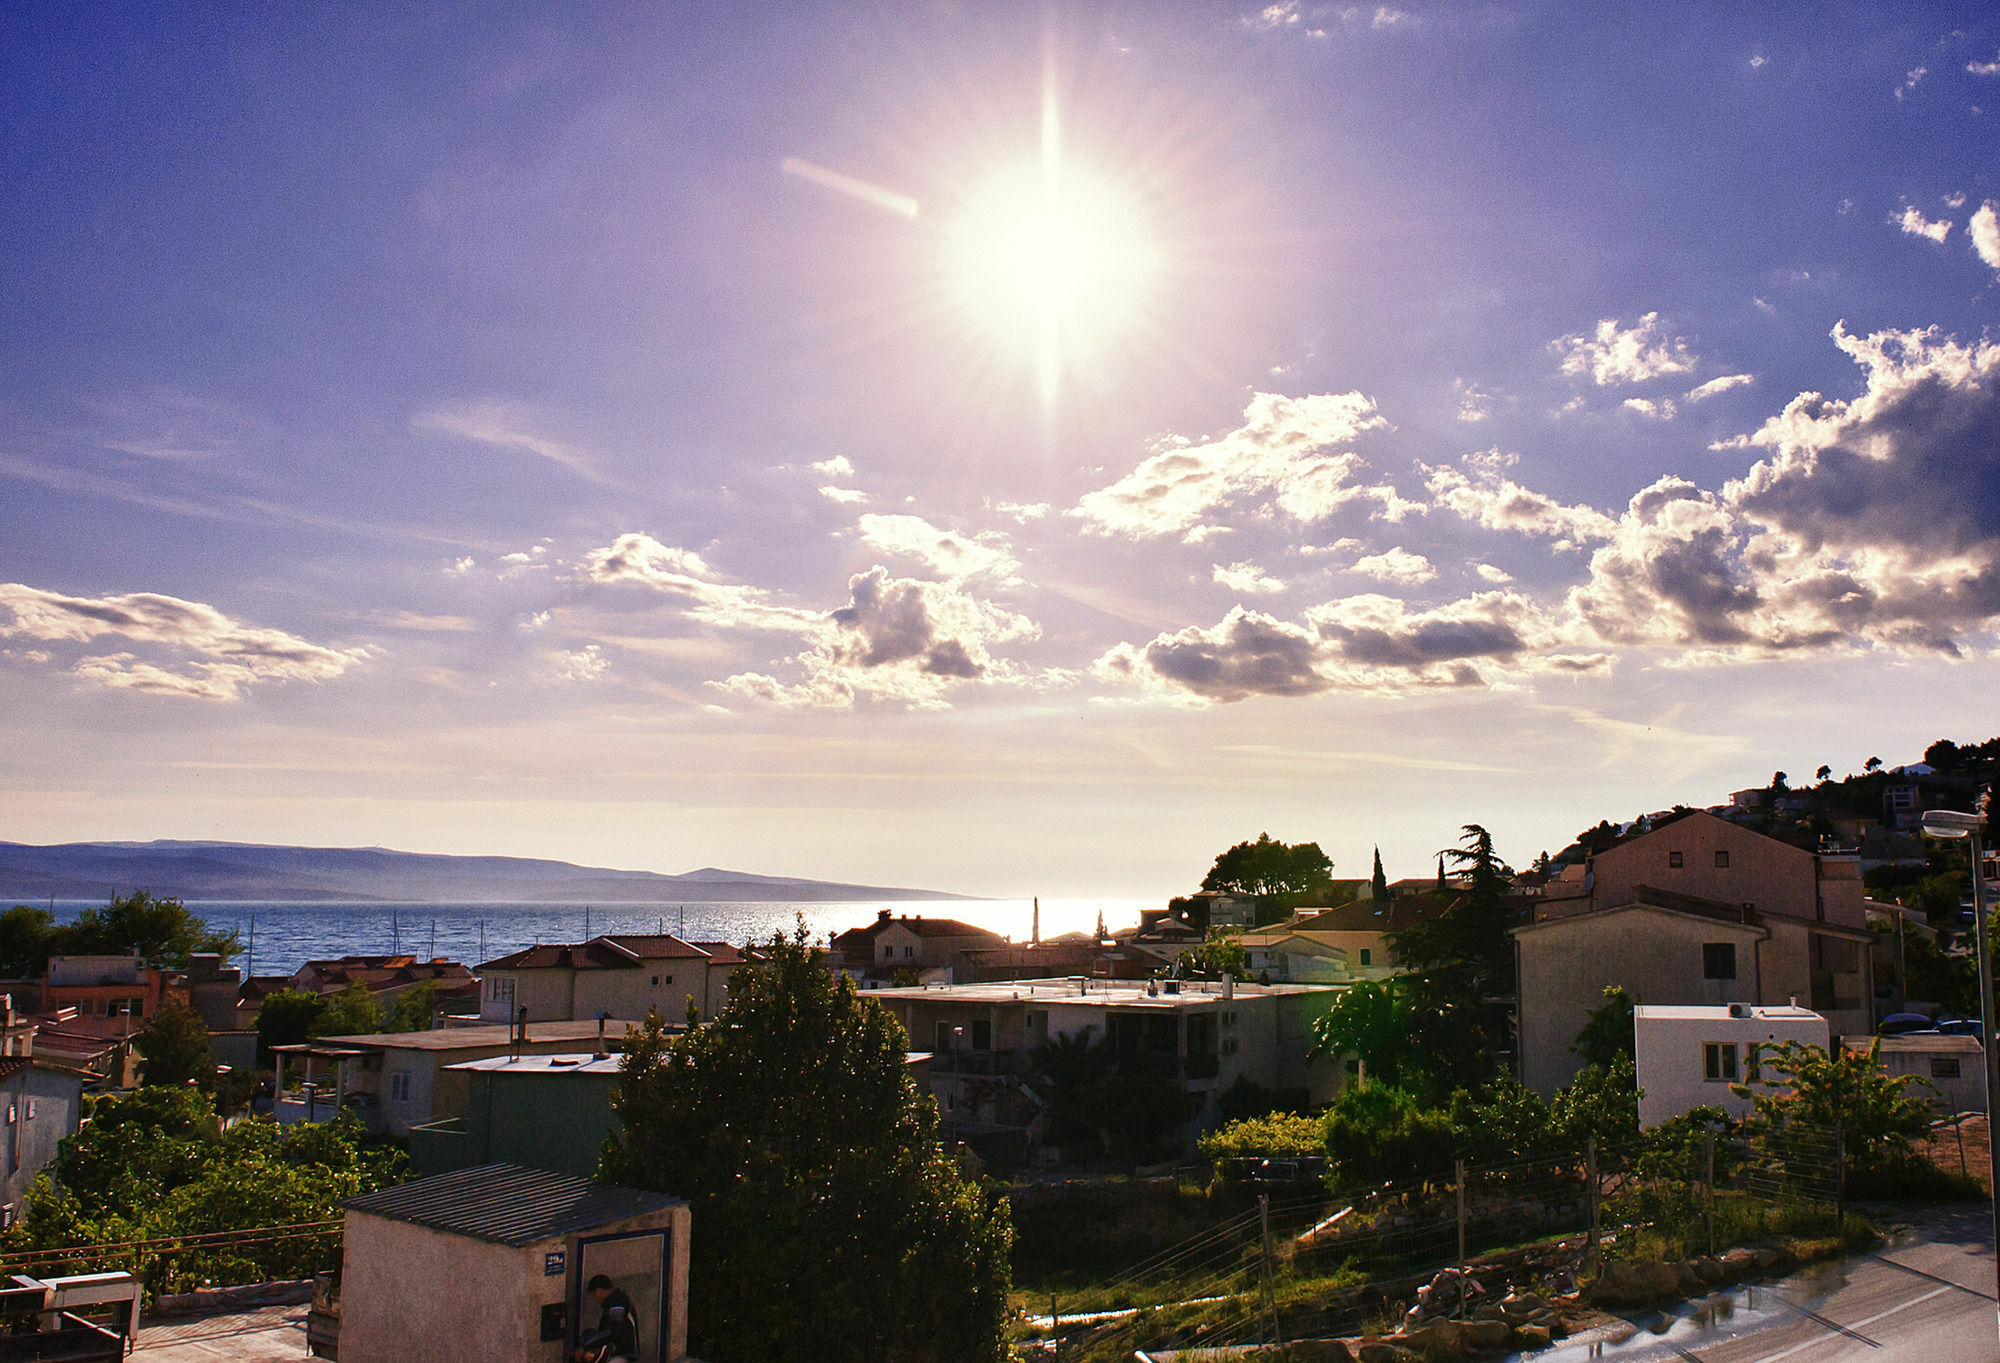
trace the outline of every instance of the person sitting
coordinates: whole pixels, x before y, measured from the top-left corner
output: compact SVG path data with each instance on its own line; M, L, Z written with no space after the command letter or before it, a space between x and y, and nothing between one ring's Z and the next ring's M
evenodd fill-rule
M592 1277L587 1285L588 1294L601 1306L598 1328L580 1339L579 1346L571 1355L575 1363L637 1363L639 1347L636 1317L630 1297L603 1273Z

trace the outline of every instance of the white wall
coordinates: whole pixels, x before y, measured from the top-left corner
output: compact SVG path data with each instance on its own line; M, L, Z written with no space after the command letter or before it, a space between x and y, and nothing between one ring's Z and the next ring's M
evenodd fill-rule
M1735 1046L1737 1055L1737 1083L1750 1083L1750 1047L1793 1041L1828 1047L1829 1031L1826 1019L1818 1016L1730 1018L1722 1010L1713 1016L1695 1018L1650 1016L1643 1007L1635 1017L1636 1066L1641 1089L1640 1126L1647 1129L1700 1105L1716 1105L1739 1119L1752 1111L1751 1099L1735 1096L1728 1081L1707 1079L1704 1046L1710 1042Z

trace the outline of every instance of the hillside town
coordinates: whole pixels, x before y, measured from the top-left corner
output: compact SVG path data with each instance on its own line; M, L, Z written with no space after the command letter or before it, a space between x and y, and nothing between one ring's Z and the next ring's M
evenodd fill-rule
M289 975L241 977L233 950L184 905L134 891L65 925L26 905L1 918L7 1139L0 1253L20 1274L11 1318L125 1350L140 1314L318 1276L302 1325L322 1356L381 1359L413 1318L491 1357L562 1357L590 1334L593 1281L607 1275L643 1322L640 1357L672 1361L731 1340L755 1309L722 1305L748 1268L703 1217L747 1214L760 1190L702 1187L728 1153L647 1155L708 1101L788 1107L886 1103L882 1139L969 1196L953 1252L986 1264L984 1345L1055 1358L1133 1356L1113 1310L1069 1333L1040 1299L1088 1289L1063 1240L1114 1244L1135 1263L1171 1245L1133 1230L1140 1197L1193 1198L1164 1220L1201 1234L1196 1213L1311 1193L1313 1225L1296 1234L1286 1271L1344 1244L1336 1223L1365 1207L1368 1186L1458 1184L1458 1236L1437 1267L1468 1274L1467 1164L1587 1154L1592 1166L1655 1141L1708 1141L1712 1206L1716 1141L1741 1143L1749 1165L1828 1126L1840 1185L1831 1198L1981 1196L1988 1096L1973 922L2000 886L1993 844L1926 837L1987 808L2000 742L1932 745L1923 762L1792 787L1784 773L1706 809L1673 808L1586 830L1572 846L1515 871L1476 824L1422 876L1337 879L1319 847L1260 838L1223 851L1199 889L1117 926L1017 941L949 917L884 908L825 939L731 943L616 932L467 963L402 954L307 960ZM1590 1224L1545 1223L1589 1236L1590 1257L1546 1263L1487 1346L1547 1343L1617 1299L1594 1190ZM1361 1343L1436 1355L1422 1295L1391 1329L1358 1307L1339 1319ZM1797 1109L1828 1065L1874 1095L1877 1112ZM476 1301L443 1302L439 1274L483 1282ZM1956 1143L1958 1182L1931 1160L1946 1129ZM743 1149L730 1180L754 1180L768 1155ZM1282 1335L1285 1313L1266 1296L1256 1316ZM879 1083L855 1075L864 1051L887 1066ZM813 1252L764 1243L752 1257Z

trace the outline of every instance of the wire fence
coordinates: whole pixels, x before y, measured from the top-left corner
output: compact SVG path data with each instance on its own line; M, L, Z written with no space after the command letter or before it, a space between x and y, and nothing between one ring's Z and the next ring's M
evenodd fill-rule
M1780 1227L1793 1230L1838 1223L1842 1206L1840 1132L1794 1126L1742 1139L1700 1138L1665 1150L1639 1141L1442 1171L1435 1176L1334 1196L1269 1199L1096 1285L1089 1295L1102 1309L1073 1318L1069 1332L1051 1319L1049 1332L1064 1359L1130 1358L1141 1349L1168 1347L1218 1348L1347 1333L1369 1324L1390 1325L1441 1269L1472 1266L1475 1272L1543 1281L1576 1277L1608 1257L1706 1255Z
M149 1298L201 1288L304 1278L339 1264L343 1222L334 1220L237 1229L184 1236L19 1250L0 1250L0 1277L16 1273L44 1279L86 1273L128 1270L143 1279Z

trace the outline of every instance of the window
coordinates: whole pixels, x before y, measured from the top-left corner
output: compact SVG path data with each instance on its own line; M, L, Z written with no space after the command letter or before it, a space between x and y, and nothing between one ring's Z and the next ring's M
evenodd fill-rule
M651 987L658 988L661 984L661 976L657 975L651 976Z
M396 1071L390 1077L390 1099L397 1102L407 1102L410 1098L410 1077L408 1071Z
M1761 1082L1761 1043L1747 1043L1744 1064L1745 1083L1754 1085Z
M971 1025L970 1033L972 1050L987 1051L991 1049L991 1021L974 1021Z
M496 977L492 982L492 999L497 1002L503 1002L512 1005L515 995L515 980L511 977Z
M1733 980L1737 978L1735 943L1721 942L1704 943L1702 948L1704 976L1706 980Z
M1704 1043L1704 1057L1705 1077L1708 1081L1733 1082L1738 1079L1738 1051L1735 1043Z
M35 1118L37 1114L37 1099L31 1096L26 1099L25 1106L25 1118L31 1120Z
M1714 855L1716 869L1726 869L1730 866L1729 854L1728 850L1717 850Z
M1372 965L1372 950L1368 948L1362 948L1360 951L1360 964L1365 967Z
M1956 1057L1933 1057L1930 1061L1930 1077L1934 1079L1957 1079L1961 1077L1960 1060Z
M1668 864L1670 868L1679 869L1684 867L1684 853L1680 851L1670 851L1668 855Z
M906 959L914 956L914 946L906 945L903 949L903 954Z

